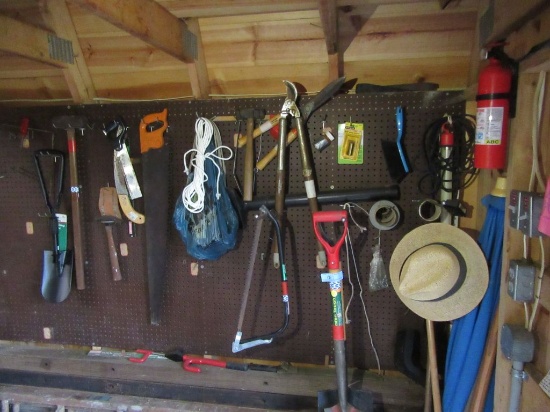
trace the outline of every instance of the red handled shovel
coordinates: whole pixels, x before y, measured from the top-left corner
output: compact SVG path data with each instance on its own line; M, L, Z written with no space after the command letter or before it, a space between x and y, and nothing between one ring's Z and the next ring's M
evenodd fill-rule
M343 272L340 264L339 253L348 231L348 220L347 211L343 210L336 211L318 211L313 213L313 226L317 238L324 248L327 255L327 263L328 273L321 274L321 281L329 284L332 303L332 328L337 384L337 390L326 390L318 392L318 407L320 411L338 405L341 412L345 412L353 410L364 411L371 411L373 407L373 395L368 391L349 389L347 383L347 370L345 348L345 336L344 309L342 293L343 289ZM340 223L344 226L341 235L336 241L331 242L322 231L321 223Z

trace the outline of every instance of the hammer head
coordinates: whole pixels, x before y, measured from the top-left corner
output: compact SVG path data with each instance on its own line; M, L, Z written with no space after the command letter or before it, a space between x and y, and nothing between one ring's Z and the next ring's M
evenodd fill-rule
M235 116L237 120L245 120L249 119L260 120L264 118L266 114L266 110L264 109L246 108L248 109L241 109L236 112Z
M63 115L65 116L60 116L53 118L52 123L53 127L62 129L66 130L71 129L85 129L88 124L88 119L84 116L77 116Z

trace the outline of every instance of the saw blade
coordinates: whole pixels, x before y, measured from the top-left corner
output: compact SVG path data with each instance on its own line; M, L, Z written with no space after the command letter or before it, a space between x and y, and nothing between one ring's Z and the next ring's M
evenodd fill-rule
M132 164L128 153L127 146L123 142L121 150L114 150L115 162L115 168L122 172L129 196L132 199L136 199L142 197L142 193ZM118 173L115 169L115 175Z

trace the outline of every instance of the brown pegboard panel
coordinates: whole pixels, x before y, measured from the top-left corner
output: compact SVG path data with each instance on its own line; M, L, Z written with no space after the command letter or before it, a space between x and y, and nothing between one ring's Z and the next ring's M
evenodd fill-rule
M74 287L67 301L59 304L48 304L40 295L42 251L50 247L45 206L40 193L32 156L34 150L52 146L51 135L35 135L28 150L22 149L16 136L0 129L2 149L0 156L0 211L2 252L0 258L0 339L44 342L43 327L53 328L52 343L96 345L129 349L143 347L161 351L180 346L189 352L229 356L235 335L254 228L254 212L248 212L246 225L240 232L237 248L215 261L200 261L198 277L190 275L190 264L196 261L188 255L171 222L174 205L186 182L182 157L192 146L196 118L230 115L243 108L264 108L269 114L280 111L284 97L81 106L4 109L0 115L0 123L17 125L21 116L30 116L32 127L54 132L54 147L66 151L65 132L51 128L51 118L63 114L82 114L88 117L91 128L76 136L85 241L86 289L78 292ZM129 237L126 224L115 226L115 242L128 244L129 256L119 256L123 280L115 283L111 279L104 228L99 221L98 200L100 187L112 184L112 146L101 133L101 125L120 114L129 126L130 148L139 182L143 178L139 158L139 121L146 114L161 111L168 107L170 129L166 136L171 149L170 162L169 237L166 285L160 326L151 326L148 322L145 229L138 226L135 237ZM365 124L364 165L337 165L335 143L322 152L312 151L320 191L364 189L392 184L382 154L380 140L396 138L395 109L399 104L406 110L404 142L413 171L401 184L401 198L395 202L401 207L402 222L398 228L381 234L382 253L387 267L393 249L403 235L421 223L416 212L417 201L423 197L416 189L423 167L421 140L423 132L430 123L445 114L463 114L463 104L446 104L457 93L421 92L340 95L314 113L308 123L310 141L320 140L323 120L336 136L337 124L350 120ZM241 352L237 356L319 364L332 355L329 287L319 281L320 270L315 265L316 246L308 207L288 209L285 246L292 320L285 334L271 344ZM351 322L347 327L349 365L365 368L377 367L359 297L359 283L363 286L372 335L383 368L394 368L393 355L396 331L404 325L421 327L422 321L405 309L391 288L374 294L367 291L369 266L378 231L370 227L363 234L353 225L350 229L360 280L344 266L344 272L353 281L355 296L349 310ZM280 275L271 262L270 252L273 236L266 221L262 234L244 327L244 337L271 332L281 325L283 314L280 292ZM288 191L294 194L304 194L304 189L297 142L289 148ZM256 196L273 196L275 189L275 161L256 175ZM239 129L236 122L218 122L224 144L233 147L233 135ZM277 143L268 133L255 140L256 156L261 157ZM63 208L70 213L70 198L67 172ZM244 149L240 149L236 170L242 180ZM232 160L226 163L228 186L233 187ZM34 223L34 235L26 235L25 223ZM143 212L143 200L135 201L135 209ZM374 202L364 202L359 205L368 210ZM348 302L351 288L346 282L345 293ZM338 204L323 209L339 208Z

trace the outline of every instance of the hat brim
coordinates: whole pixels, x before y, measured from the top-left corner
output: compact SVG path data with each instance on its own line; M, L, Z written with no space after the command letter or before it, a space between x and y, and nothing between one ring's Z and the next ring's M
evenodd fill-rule
M431 223L417 227L403 237L396 247L392 255L389 267L391 281L395 291L403 303L416 314L423 318L434 321L448 321L460 318L468 313L477 306L485 294L488 284L489 276L487 263L482 251L476 242L466 232L451 225L442 223ZM432 243L444 243L453 246L462 256L466 263L466 275L463 283L457 291L446 298L434 301L422 301L414 300L402 295L399 290L401 272L403 265L408 257L417 250Z

